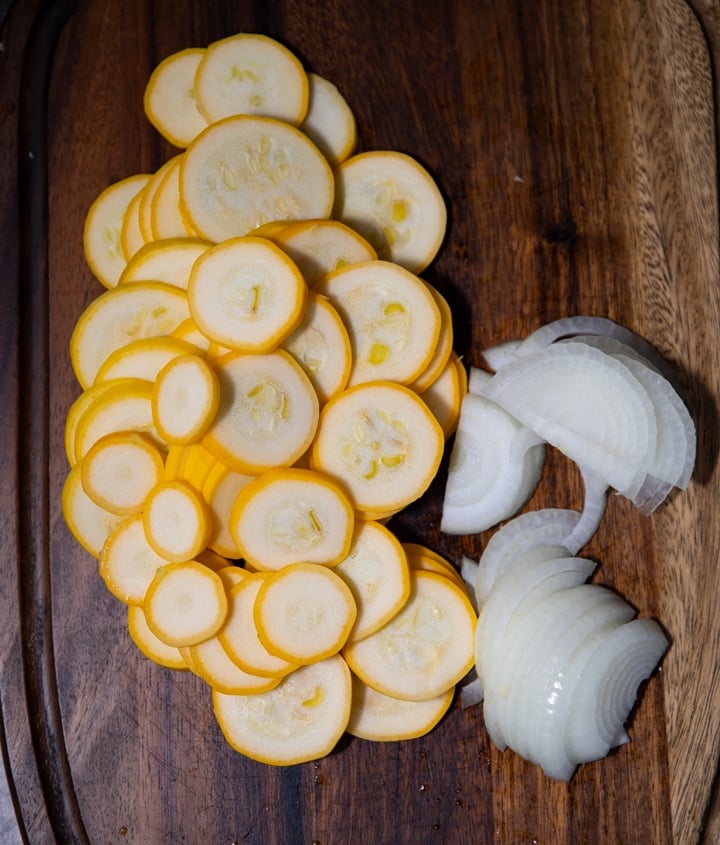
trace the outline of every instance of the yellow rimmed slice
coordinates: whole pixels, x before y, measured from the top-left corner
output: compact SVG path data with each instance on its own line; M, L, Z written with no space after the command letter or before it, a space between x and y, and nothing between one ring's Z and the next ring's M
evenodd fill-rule
M163 480L178 480L182 478L182 468L187 455L187 451L188 447L183 445L175 445L169 447L165 460L163 475Z
M268 118L237 116L218 121L202 132L186 150L180 172L180 189L181 205L193 228L202 237L215 242L247 234L269 220L324 218L331 215L334 196L334 177L327 160L303 133L286 123Z
M194 86L198 109L209 124L232 115L262 115L295 124L302 122L308 109L309 83L301 63L291 51L274 39L255 33L239 33L209 44L196 72Z
M412 502L424 493L438 470L444 447L444 438L442 430L427 406L414 392L403 386L392 382L369 382L345 390L329 401L322 410L311 454L312 466L337 479L349 493L357 511L373 513L390 513Z
M315 292L328 297L340 314L348 330L352 349L352 367L348 384L352 386L367 381L390 380L405 384L412 382L425 370L434 355L442 324L440 310L426 284L414 274L391 262L372 260L346 266L324 277L314 288Z
M194 560L168 563L157 570L147 590L143 605L148 626L157 637L169 645L190 646L210 638L222 627L228 613L228 600L222 580L213 570Z
M197 238L185 236L159 239L146 244L129 260L118 284L132 282L149 281L162 282L183 289L187 289L191 269L196 260L212 245L208 242Z
M307 450L316 432L320 403L311 383L297 362L282 349L264 355L228 354L215 365L220 381L220 405L213 424L203 440L204 445L230 467L245 474L257 475L275 466L290 466Z
M408 701L388 696L373 689L365 684L354 675L352 681L352 705L350 718L346 731L351 735L363 739L380 742L408 740L418 738L427 734L437 725L451 706L454 695L454 686L432 699L420 701Z
M204 680L213 690L230 695L243 695L264 692L276 687L282 679L265 677L245 672L234 662L225 650L217 636L213 637L195 645L186 647L186 658L192 671Z
M352 363L352 355L349 335L339 314L332 304L325 298L310 292L302 320L296 329L282 344L282 348L289 352L305 371L317 394L321 404L325 403L334 395L345 388L349 379Z
M344 580L327 567L310 563L295 563L287 566L265 579L256 597L253 614L259 638L269 652L294 663L305 664L317 662L338 653L345 643L357 617L357 607L352 593Z
M169 336L157 336L132 341L111 353L99 368L94 381L94 385L120 378L133 378L154 381L161 369L171 360L180 355L187 355L197 351L197 347L181 339Z
M141 234L145 244L152 242L155 238L152 225L152 210L156 195L165 178L175 167L179 167L182 155L178 154L165 161L151 176L141 193L138 211L138 221Z
M214 455L207 450L200 442L186 445L184 459L178 469L177 479L188 481L197 491L202 492L208 477L218 462Z
M159 568L167 564L167 560L156 553L147 540L143 526L142 513L137 513L127 517L111 532L103 546L99 559L99 573L111 594L126 604L142 605L149 586Z
M195 560L207 566L222 575L221 570L227 568L243 572L239 566L234 565L232 561L208 548L206 548L195 556Z
M202 355L196 354L173 357L158 374L153 385L152 402L153 421L158 432L165 442L172 444L188 444L199 440L210 427L217 411L220 399L220 387L218 377Z
M404 605L410 594L410 579L406 555L401 544L391 531L377 521L356 520L351 547L347 556L334 568L334 572L347 583L354 596L358 610L357 619L348 639L358 640L373 633L389 621Z
M127 618L128 630L131 638L140 651L153 662L166 668L184 671L188 669L187 664L176 646L167 645L153 633L148 626L142 606L136 605L127 605Z
M110 387L102 391L93 389L94 397L85 407L75 426L74 443L74 452L77 460L83 458L94 444L103 436L120 431L136 431L141 432L152 438L158 445L164 445L153 427L151 398L152 392L152 383L139 379L118 379L105 383Z
M242 489L238 495L230 517L230 531L244 559L261 571L278 570L287 565L302 562L333 566L348 555L352 538L354 518L352 505L339 484L321 473L299 468L277 468L268 471Z
M446 231L447 214L444 200L431 174L412 157L400 152L379 150L360 153L346 160L336 169L337 193L333 216L355 229L371 243L381 258L393 261L417 273L429 265L439 250Z
M70 356L74 372L81 386L85 389L93 383L98 371L110 354L130 342L145 337L168 335L184 320L190 316L186 293L173 286L157 282L138 282L133 284L119 286L105 292L91 302L77 320L70 339Z
M164 466L162 454L155 443L148 437L137 431L117 431L99 438L88 451L82 462L82 485L87 494L97 505L114 514L129 515L140 511L149 492L162 478Z
M260 225L247 234L249 234L253 236L267 238L273 240L276 234L278 234L286 226L291 224L291 221L283 220L270 220Z
M267 239L247 236L229 239L208 249L193 265L187 292L191 316L200 330L214 342L235 350L260 353L272 351L297 327L302 317L307 296L307 287L297 267L281 249Z
M100 194L91 205L85 220L83 236L84 255L88 265L96 278L107 288L114 288L126 264L126 255L122 245L121 236L125 215L132 200L142 191L150 177L149 174L138 174L114 183L104 190Z
M225 623L218 633L218 638L231 659L246 672L270 678L281 678L297 668L297 664L272 654L267 650L259 638L253 615L257 594L268 576L266 573L251 573L228 591L229 609Z
M174 481L161 481L150 492L146 498L143 509L143 525L148 542L155 551L167 561L180 563L192 559L206 547L211 531L211 518L207 504L201 494L187 482L176 480Z
M126 262L130 260L145 244L145 242L140 227L139 213L140 211L140 203L142 196L142 189L131 200L124 215L121 226L120 241L123 254ZM148 174L148 180L151 174Z
M215 570L221 578L228 592L238 583L250 574L248 571L241 567L233 564L226 560L225 565ZM205 550L204 555L212 550ZM216 556L219 558L222 556Z
M87 408L93 404L100 395L109 391L118 383L120 379L113 379L91 387L81 392L72 403L65 418L64 435L64 445L67 459L71 467L77 463L77 455L75 449L75 440L78 423L82 418Z
M472 667L474 659L474 634L477 618L466 593L447 577L426 571L414 571L411 578L412 590L409 600L398 614L377 632L359 641L349 643L342 652L352 671L367 685L386 695L405 700L420 701L435 698L452 688Z
M164 138L177 147L184 148L207 126L207 121L199 111L196 104L195 77L198 65L205 54L205 48L187 48L169 55L155 67L149 79L144 92L143 103L145 113L149 121Z
M265 236L271 239L286 252L299 268L308 285L312 288L317 281L325 275L347 265L377 258L375 250L362 236L338 220L319 219L288 222L269 230Z
M237 497L241 490L249 484L256 477L234 471L221 461L217 460L210 470L203 484L202 493L209 507L212 521L212 528L208 543L209 548L219 554L232 559L241 558L241 553L230 531L230 516Z
M460 574L452 564L432 549L416 543L402 543L406 554L408 565L411 571L420 570L434 572L450 579L460 587L465 590L464 583Z
M454 333L453 331L452 314L449 304L443 295L432 285L425 283L428 289L434 298L439 310L441 319L441 326L434 353L428 364L421 374L408 385L417 392L421 393L432 385L442 374L453 350Z
M154 192L150 205L150 226L154 241L169 239L192 237L196 234L181 206L180 199L180 171L181 157L176 157L168 168L163 174Z
M351 697L351 679L347 664L337 655L325 660L297 669L271 691L255 695L241 696L228 696L217 692L213 693L214 714L226 740L238 752L266 764L282 766L293 765L321 758L330 753L344 732L349 720Z
M453 351L441 374L430 386L420 394L442 427L446 439L454 432L458 424L462 399L467 391L467 374L459 356Z
M95 558L99 558L104 543L123 518L100 507L87 496L82 485L82 461L71 469L66 478L63 485L61 499L62 511L65 522L72 535L85 550Z
M199 350L203 352L207 353L210 347L211 343L210 339L201 332L190 316L179 324L173 331L171 336L191 344Z
M327 79L314 73L308 73L309 91L309 99L308 110L301 128L314 142L332 165L336 166L350 156L354 149L357 141L357 130L355 117L347 101L334 84Z

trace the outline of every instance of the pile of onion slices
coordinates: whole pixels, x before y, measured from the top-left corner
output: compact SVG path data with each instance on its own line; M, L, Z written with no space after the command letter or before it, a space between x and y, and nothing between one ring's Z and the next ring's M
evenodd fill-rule
M653 672L669 643L656 621L637 617L632 606L614 591L588 580L596 564L577 555L599 527L609 488L628 498L646 515L655 510L674 488L686 488L695 464L696 430L688 410L668 378L668 365L657 351L634 332L602 317L576 317L552 322L520 341L513 341L485 350L484 359L494 373L472 368L451 455L440 529L449 534L478 533L505 522L492 536L479 561L463 558L463 575L470 586L479 612L475 641L476 675L462 690L463 707L483 702L485 725L491 739L502 750L508 747L540 767L550 777L568 781L579 764L600 758L628 739L624 728L642 683ZM540 479L547 444L559 450L578 465L586 489L582 511L549 508L519 513L532 495Z

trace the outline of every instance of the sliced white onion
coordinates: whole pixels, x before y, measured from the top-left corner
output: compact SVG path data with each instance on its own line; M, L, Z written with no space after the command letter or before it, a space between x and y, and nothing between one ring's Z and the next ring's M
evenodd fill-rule
M462 709L466 709L470 707L478 705L482 702L482 685L478 677L474 676L471 680L460 686L459 697L459 702Z
M497 371L517 357L517 352L523 341L519 339L515 339L499 343L485 349L481 353L484 361L490 370Z
M477 614L478 608L475 592L475 585L477 578L478 570L479 566L478 562L463 554L461 561L460 574L465 586L469 598Z
M604 514L606 506L608 486L607 482L580 466L584 489L584 498L583 509L579 519L570 533L563 542L573 554L585 546L596 532Z
M506 366L486 384L484 394L542 438L609 485L631 497L640 489L655 453L657 432L654 407L646 391L623 363L595 348L580 341L553 345Z
M540 351L561 338L587 334L613 338L620 341L634 350L662 372L667 372L668 368L667 362L655 347L631 329L621 325L610 319L596 316L581 315L556 320L544 325L526 337L515 350L515 357L523 357Z
M475 643L476 670L485 694L484 723L493 742L502 750L506 745L502 724L503 696L506 692L498 682L498 671L507 666L510 658L504 649L503 644L507 629L518 620L522 621L535 603L548 594L564 588L581 584L590 576L594 567L593 563L584 558L562 557L535 562L528 567L521 560L498 580L481 611L476 628Z
M631 499L643 513L650 513L659 506L674 486L686 489L694 468L696 452L696 433L694 423L684 403L671 383L654 364L628 345L612 337L584 335L573 339L593 346L614 357L626 365L646 390L656 409L657 438L654 460L640 489Z
M447 534L468 534L479 533L510 517L524 505L532 494L539 480L544 462L544 444L509 414L485 397L467 393L462 400L460 416L450 459L440 529Z
M468 392L477 395L481 395L483 387L492 377L492 373L477 367L473 367L471 366L468 373L468 384L467 386Z
M504 524L491 538L484 550L479 561L475 581L475 594L478 607L482 606L499 574L506 570L517 560L540 546L552 546L567 548L567 555L574 554L579 550L567 547L566 540L573 532L581 516L576 510L547 508L527 512L519 515Z
M549 618L548 624L540 636L530 642L524 656L524 665L518 665L513 681L510 703L506 717L508 742L515 751L543 768L548 776L562 780L568 780L575 767L565 754L564 731L570 694L564 675L565 666L579 644L589 637L628 621L634 616L634 610L622 597L607 588L594 584L584 584L560 592L547 599L545 608Z
M594 647L582 650L581 660L572 658L567 667L568 681L574 685L565 729L565 750L570 761L579 764L604 757L615 743L635 703L639 686L654 670L668 645L668 641L659 625L651 619L635 619L606 633Z

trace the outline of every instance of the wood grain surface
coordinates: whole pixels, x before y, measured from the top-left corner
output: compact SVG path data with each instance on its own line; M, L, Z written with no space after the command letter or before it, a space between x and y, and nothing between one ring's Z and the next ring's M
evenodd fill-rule
M260 845L343 845L356 842L403 843L683 844L720 841L720 801L715 783L720 749L720 522L717 518L720 330L715 79L720 35L720 10L707 0L536 0L394 0L385 4L332 0L205 0L85 0L73 11L48 62L46 156L25 148L20 124L44 109L28 84L43 57L29 29L43 7L39 0L16 0L0 37L0 260L4 294L0 311L0 457L2 468L0 687L5 762L26 841L113 843L256 843ZM600 562L597 578L663 624L673 643L659 670L644 687L630 726L631 741L600 762L582 766L569 785L554 782L510 752L500 753L488 743L480 708L453 709L429 736L412 742L379 744L345 738L327 759L283 769L243 759L225 744L213 719L207 690L192 676L170 673L144 660L127 637L124 611L102 586L94 561L74 543L62 521L59 494L67 471L62 439L65 413L78 392L67 353L68 337L81 310L102 291L83 261L81 236L85 211L102 188L126 175L154 170L175 151L149 125L142 111L142 91L153 67L166 54L243 30L276 36L296 52L308 68L334 81L357 116L360 149L397 149L415 156L432 171L448 202L449 228L441 253L424 275L446 295L455 310L456 347L468 365L481 365L484 346L523 335L556 316L588 313L611 317L640 332L667 356L698 427L698 463L691 487L646 518L620 497L611 497L604 521L585 553ZM463 554L478 556L490 535L451 537L439 533L442 473L424 498L392 521L400 539L424 541L458 565ZM27 705L22 666L29 631L45 640L46 697L57 687L58 747L30 741L40 721ZM531 506L579 507L583 495L576 470L553 452ZM79 823L54 832L44 793L62 776L63 748ZM27 262L49 278L45 317L23 318ZM43 194L19 195L29 172L47 176L47 242L27 240L46 208ZM28 605L28 566L47 554L46 605ZM39 474L48 496L28 490L28 472Z

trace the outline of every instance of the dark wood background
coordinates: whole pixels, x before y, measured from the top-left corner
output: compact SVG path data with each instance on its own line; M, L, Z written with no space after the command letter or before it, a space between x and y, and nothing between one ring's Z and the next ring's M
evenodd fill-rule
M715 3L678 0L390 0L385 4L352 0L87 0L79 4L61 33L49 81L47 126L49 315L47 368L38 376L18 316L23 263L18 243L27 226L18 192L18 115L43 109L29 88L38 48L21 76L39 0L17 0L8 14L0 39L0 388L2 491L0 607L0 686L6 761L29 843L53 841L38 773L55 771L29 741L38 716L27 711L21 668L27 616L44 610L18 601L18 575L32 565L32 543L17 540L22 508L38 506L20 494L29 441L19 428L33 409L45 469L51 617L55 675L71 779L87 838L94 843L229 843L343 845L347 843L614 843L720 842L720 806L713 800L720 741L720 597L717 571L720 546L718 451L719 282L717 180L713 75L720 16ZM587 553L601 564L597 579L618 589L642 614L659 618L673 641L661 669L647 684L630 727L632 741L601 762L583 766L569 785L552 782L510 752L499 754L487 741L480 707L463 711L456 705L430 736L411 742L379 745L347 738L327 759L290 768L270 768L239 757L224 742L210 712L209 696L198 680L150 665L128 641L123 608L107 593L90 558L71 540L61 518L59 493L67 470L62 444L64 416L77 391L67 354L67 340L80 310L101 291L83 262L81 234L85 210L104 186L131 173L152 171L174 152L143 118L142 93L153 66L168 53L240 31L264 32L286 42L310 68L336 82L357 115L360 149L402 149L432 170L448 202L450 227L440 255L425 275L454 305L457 349L468 364L480 364L483 346L525 334L549 319L583 312L609 316L644 334L675 364L679 386L698 424L699 462L690 489L647 518L615 496ZM450 538L438 532L442 476L424 499L392 522L401 539L427 542L458 564L463 553L478 556L488 536ZM582 493L575 470L553 453L531 506L580 506ZM47 405L22 405L27 389L41 381Z

